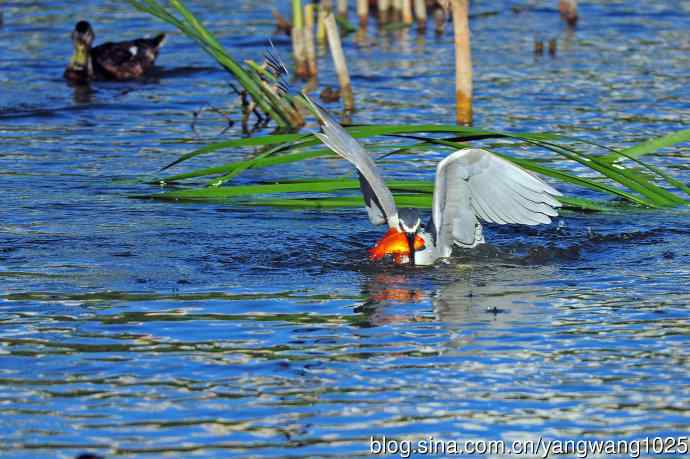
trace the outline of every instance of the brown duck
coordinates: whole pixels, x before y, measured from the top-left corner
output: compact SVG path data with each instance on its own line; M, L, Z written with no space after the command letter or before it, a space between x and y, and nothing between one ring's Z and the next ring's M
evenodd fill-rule
M95 47L91 46L95 37L92 27L87 21L79 21L71 35L74 48L74 53L64 73L64 77L68 80L77 83L82 83L94 80L117 80L121 81L136 79L146 74L153 66L159 51L166 38L165 34L160 34L152 38L142 38L130 41L116 42L117 43L108 42Z

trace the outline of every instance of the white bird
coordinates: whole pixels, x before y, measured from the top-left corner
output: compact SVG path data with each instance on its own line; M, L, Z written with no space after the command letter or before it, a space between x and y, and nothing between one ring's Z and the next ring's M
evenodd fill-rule
M398 209L391 192L387 187L378 168L370 155L327 111L303 94L320 121L322 132L314 134L334 152L354 165L358 172L361 189L370 220L374 225L387 224L390 230L370 251L370 258L377 261L391 254L397 264L430 265L439 259L449 257L454 245L469 249L485 242L480 221L501 224L516 224L533 225L550 223L561 205L554 197L562 194L537 177L508 161L482 149L473 148L458 150L439 162L436 172L431 218L426 226L422 227L419 210L415 209Z

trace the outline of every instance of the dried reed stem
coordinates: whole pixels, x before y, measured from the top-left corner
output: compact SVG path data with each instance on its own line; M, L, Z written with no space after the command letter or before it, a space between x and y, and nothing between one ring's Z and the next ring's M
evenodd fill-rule
M326 40L325 19L332 10L332 0L321 0L318 11L317 36L317 40L320 45L325 44Z
M354 111L354 102L351 83L337 25L335 18L331 13L325 19L325 25L330 49L334 62L341 89L341 94L343 98L344 107L346 111Z
M411 0L402 0L402 22L407 25L412 24L413 20L412 8L412 4Z
M468 20L469 0L452 0L452 12L456 58L456 122L459 124L470 124L472 121L472 68L470 44L470 33Z
M570 27L574 27L578 20L577 4L577 0L559 0L559 9L561 17Z
M427 24L427 9L425 0L414 0L414 10L418 25L418 30L425 33Z
M292 0L293 12L293 25L291 35L293 47L293 52L295 63L295 73L298 78L303 78L305 79L309 77L309 71L307 59L307 53L304 32L304 21L301 0Z
M404 0L392 0L393 18L391 19L395 22L396 22L400 21L402 17L403 1Z
M306 55L308 67L309 77L313 78L317 76L318 72L316 60L316 54L314 32L314 12L315 8L313 3L307 3L304 8L305 21L304 22L304 31L303 33L305 44Z
M435 32L437 36L441 36L444 34L446 19L446 13L440 8L435 8L434 12Z
M369 9L369 0L357 0L357 13L359 20L359 26L360 30L366 30L368 25Z
M348 13L348 0L338 0L337 5L337 12L338 16L347 19Z
M378 0L378 5L379 23L385 25L389 20L389 15L391 7L391 0Z

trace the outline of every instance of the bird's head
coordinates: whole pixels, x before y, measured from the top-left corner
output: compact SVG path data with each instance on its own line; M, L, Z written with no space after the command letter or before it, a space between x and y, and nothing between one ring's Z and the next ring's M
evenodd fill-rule
M415 238L421 226L421 220L419 212L417 209L404 208L399 210L398 214L400 230L406 235L409 249L409 263L414 266L415 262Z
M425 241L419 232L421 225L421 219L417 210L407 209L401 209L398 214L399 223L397 228L391 228L377 244L369 250L371 260L376 261L383 259L387 255L392 255L394 260L398 264L403 264L405 261L414 266L415 252L425 249Z
M82 20L77 23L74 30L71 35L73 43L75 47L80 46L90 48L95 38L95 35L91 26L89 22Z
M95 35L90 24L86 21L79 21L76 25L71 35L74 48L74 52L70 60L66 74L71 73L71 79L87 79L91 71L90 53L91 45L94 41Z
M95 36L91 27L91 24L85 21L79 21L72 32L72 43L74 46L74 53L70 60L68 70L79 73L91 72L90 71L91 64L89 60L89 52Z

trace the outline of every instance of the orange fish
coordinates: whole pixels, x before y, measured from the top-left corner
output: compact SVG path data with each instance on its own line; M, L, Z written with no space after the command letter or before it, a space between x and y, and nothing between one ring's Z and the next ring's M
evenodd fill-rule
M370 260L374 261L378 261L382 259L387 255L393 255L395 264L400 264L405 263L410 254L410 250L407 238L405 233L397 229L391 228L377 244L369 250ZM423 250L425 247L424 241L420 235L415 235L414 244L415 251Z

